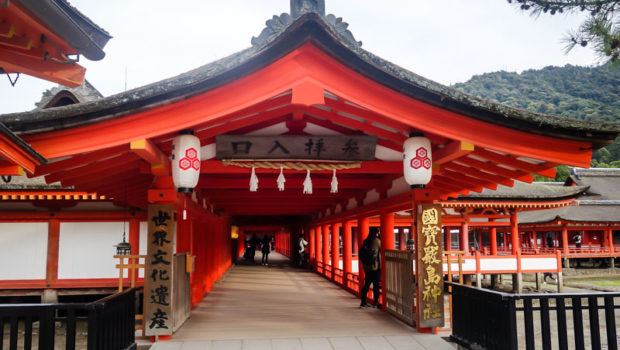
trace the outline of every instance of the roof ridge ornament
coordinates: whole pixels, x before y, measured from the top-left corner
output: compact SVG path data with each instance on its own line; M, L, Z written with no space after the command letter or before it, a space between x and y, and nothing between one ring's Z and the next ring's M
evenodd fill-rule
M290 12L293 18L296 19L306 13L313 12L325 17L325 0L290 0Z
M302 16L309 13L315 13L325 20L326 22L339 36L350 44L357 48L361 47L362 41L356 41L353 35L348 29L348 23L344 22L342 17L337 17L332 14L325 15L325 0L290 0L290 13L283 13L279 16L275 15L270 19L266 21L266 26L261 32L259 36L251 39L252 46L259 46L269 42L283 32L296 20Z

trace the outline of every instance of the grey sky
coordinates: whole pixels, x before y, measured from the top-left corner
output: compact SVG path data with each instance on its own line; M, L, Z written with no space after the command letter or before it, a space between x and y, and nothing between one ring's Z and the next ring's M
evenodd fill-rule
M553 65L592 65L597 61L588 49L577 49L565 56L561 39L568 29L577 27L582 18L572 15L542 16L536 19L516 9L504 0L326 0L327 12L344 18L358 41L363 41L363 48L418 74L447 85L467 80L473 75L500 70L516 71ZM87 68L86 77L105 97L125 90L125 69L127 69L127 89L133 89L187 71L248 47L252 36L258 36L264 27L265 21L274 15L289 11L289 0L110 0L106 1L72 0L73 5L114 36L105 48L106 56L103 60L94 62L82 59L81 63ZM23 75L15 87L11 87L6 77L0 76L0 113L18 112L32 109L44 90L55 85Z

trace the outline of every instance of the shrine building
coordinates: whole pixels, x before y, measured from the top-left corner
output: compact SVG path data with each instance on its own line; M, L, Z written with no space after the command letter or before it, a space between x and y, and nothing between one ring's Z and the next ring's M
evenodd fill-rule
M6 267L19 260L19 267L0 270L0 287L5 294L39 293L53 300L73 290L111 290L119 285L119 258L114 256L120 242L147 267L134 281L148 293L156 290L149 283L168 286L168 275L187 276L188 290L176 294L193 306L201 301L241 255L250 237L274 236L276 251L294 259L300 235L308 241L309 263L315 271L358 296L364 281L356 252L373 226L381 230L381 265L391 262L392 250L406 250L408 238L414 238L418 285L418 328L440 327L444 319L423 289L443 290L443 277L460 268L447 260L450 251L460 250L467 274L513 274L518 282L522 273L561 272L561 259L571 252L565 233L561 236L562 252L547 251L534 233L548 230L533 224L544 222L555 230L570 230L570 219L558 215L544 220L532 219L543 209L570 211L594 186L570 177L576 186L556 186L522 196L535 174L554 178L556 165L589 168L592 152L613 142L620 132L620 125L569 119L529 112L475 97L420 76L363 49L342 18L325 13L324 1L291 0L291 12L272 17L247 49L179 75L119 94L82 101L65 91L64 100L52 97L37 110L1 115L2 132L16 147L2 145L2 158L23 167L27 176L5 171L14 178L0 189L0 262ZM605 234L606 249L617 252L612 231L618 230L617 224L591 226ZM145 317L162 321L165 309L148 304ZM27 167L5 156L12 149L31 159ZM170 335L170 330L147 329L147 335ZM383 310L387 308L385 287L381 296ZM120 286L129 284L130 274L125 274ZM19 10L26 1L10 1ZM382 269L382 284L391 277ZM471 228L480 228L480 236L470 234ZM151 293L144 300L157 300Z

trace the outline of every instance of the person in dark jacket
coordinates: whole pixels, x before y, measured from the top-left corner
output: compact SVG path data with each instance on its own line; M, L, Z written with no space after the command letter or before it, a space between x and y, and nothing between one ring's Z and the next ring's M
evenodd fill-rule
M262 256L261 265L268 265L268 256L271 250L271 240L270 236L264 236L262 242L262 249L261 247Z
M360 307L364 308L371 306L367 304L367 296L371 283L373 286L373 291L374 307L378 308L379 306L381 271L380 251L381 243L379 237L379 229L376 227L371 227L367 238L361 243L372 252L373 258L371 263L367 264L363 263L363 267L365 275L365 283L361 292L361 302Z

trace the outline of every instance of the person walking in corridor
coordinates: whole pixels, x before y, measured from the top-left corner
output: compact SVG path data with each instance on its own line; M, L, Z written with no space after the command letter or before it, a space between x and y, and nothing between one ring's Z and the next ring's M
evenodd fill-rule
M359 250L359 258L362 262L365 275L365 283L361 292L361 302L360 307L365 308L371 306L367 304L367 296L371 283L373 287L373 291L374 307L379 308L380 282L381 276L380 251L381 243L379 237L379 229L371 226L368 237L363 242Z
M303 267L306 253L305 252L306 247L309 243L305 240L303 235L300 235L298 243L298 265L299 267Z
M268 256L271 250L271 240L269 236L264 236L262 242L262 249L261 247L262 256L261 265L263 265L267 266L268 264Z

